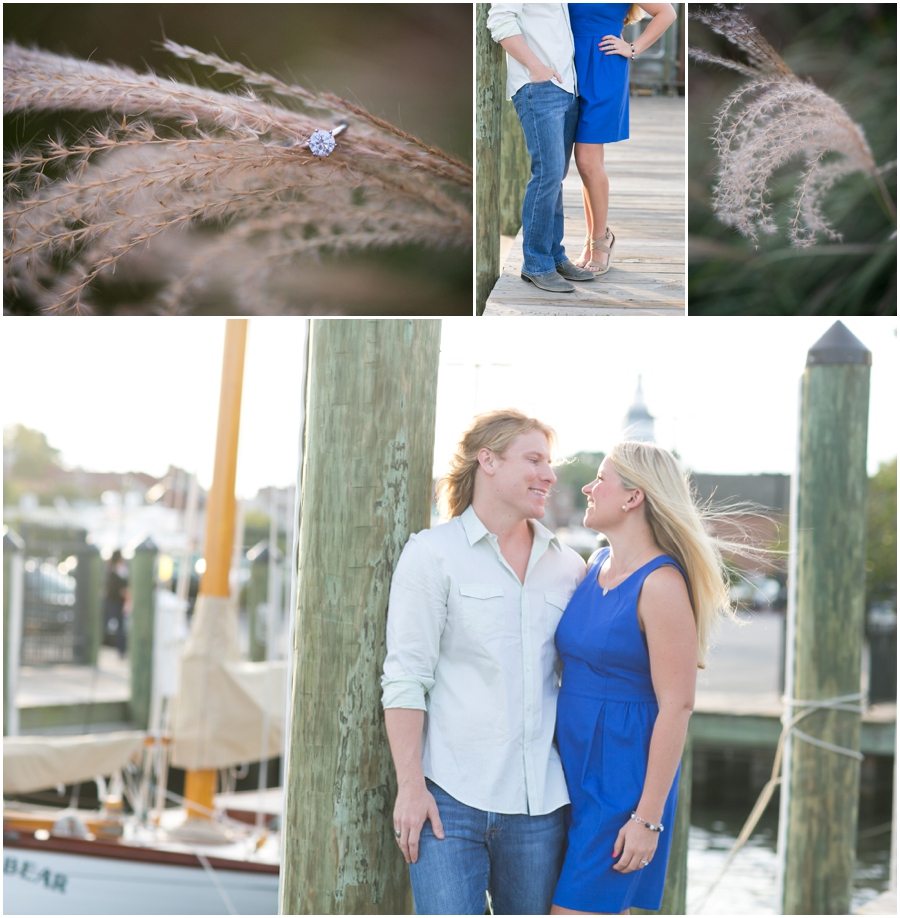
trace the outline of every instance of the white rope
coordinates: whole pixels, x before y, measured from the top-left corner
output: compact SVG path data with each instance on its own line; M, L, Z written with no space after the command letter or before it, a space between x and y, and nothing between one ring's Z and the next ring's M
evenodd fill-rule
M829 699L810 701L782 697L785 708L782 718L783 728L777 743L775 759L770 779L763 788L753 808L718 874L703 894L691 907L691 913L699 913L712 893L730 868L735 858L751 835L778 785L782 783L781 769L784 744L789 735L823 749L862 760L864 756L856 750L831 744L808 735L796 729L796 723L817 710L835 710L858 714L864 713L864 693L856 693ZM798 714L791 714L795 708L804 708Z
M229 914L234 915L238 914L233 904L224 887L221 883L215 871L206 856L198 852L194 852L222 899Z
M782 698L786 708L783 718L783 722L795 725L800 719L817 710L835 710L863 714L865 709L862 704L864 696L862 692L854 694L816 701ZM859 751L832 744L806 734L793 726L791 732L794 737L814 746L861 761L865 758ZM798 707L807 708L799 714L791 717L790 711Z

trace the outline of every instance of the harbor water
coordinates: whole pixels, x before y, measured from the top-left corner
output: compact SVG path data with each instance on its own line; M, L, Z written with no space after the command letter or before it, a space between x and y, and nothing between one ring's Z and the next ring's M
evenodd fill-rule
M688 859L687 914L708 915L782 915L777 886L778 858L776 850L778 811L777 797L770 804L753 833L713 892L703 902L705 893L719 874L755 800L750 798L746 809L712 807L693 804ZM856 910L888 889L890 874L890 799L888 795L885 815L879 808L865 805L861 808L851 912Z

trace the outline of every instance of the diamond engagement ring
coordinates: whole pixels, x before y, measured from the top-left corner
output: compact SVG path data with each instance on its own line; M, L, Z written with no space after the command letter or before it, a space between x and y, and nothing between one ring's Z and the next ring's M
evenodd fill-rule
M335 136L348 127L346 122L342 122L331 130L315 130L309 139L296 145L297 148L308 147L311 153L321 158L329 156L336 146Z
M401 835L401 830L399 830L395 829L394 832L396 838L399 839Z

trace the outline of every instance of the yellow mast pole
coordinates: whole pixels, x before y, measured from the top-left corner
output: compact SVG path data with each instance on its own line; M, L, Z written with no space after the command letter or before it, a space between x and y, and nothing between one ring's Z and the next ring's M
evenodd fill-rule
M248 319L228 319L226 325L213 482L207 501L205 545L204 550L205 566L199 589L200 596L227 598L229 594L229 571L234 539L236 502L235 487L243 372ZM184 796L188 802L188 817L208 818L213 808L216 779L215 768L186 771ZM191 801L203 809L191 808Z

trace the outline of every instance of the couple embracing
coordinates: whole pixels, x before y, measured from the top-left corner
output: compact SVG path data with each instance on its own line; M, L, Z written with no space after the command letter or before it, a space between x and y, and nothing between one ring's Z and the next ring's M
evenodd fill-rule
M587 564L540 523L555 478L553 429L510 408L475 416L438 487L439 506L448 522L410 537L396 568L390 595L383 694L387 732L399 784L392 829L408 866L418 914L484 914L487 893L495 914L619 913L631 907L660 908L676 802L678 769L710 623L728 604L717 543L707 535L685 477L671 453L653 444L627 441L615 445L583 492L587 498L584 525L604 534L609 542Z
M606 223L609 204L609 182L604 166L604 144L629 137L629 61L646 51L677 18L671 4L583 3L555 4L527 3L492 3L487 22L493 38L508 54L507 96L512 99L522 125L531 161L531 178L526 189L522 214L523 256L522 278L545 290L558 293L574 291L571 281L591 281L610 270L617 239ZM577 168L582 181L587 234L580 259L569 261L562 243L564 228L562 185L574 146ZM646 11L653 19L633 44L622 40L623 26L640 20Z

